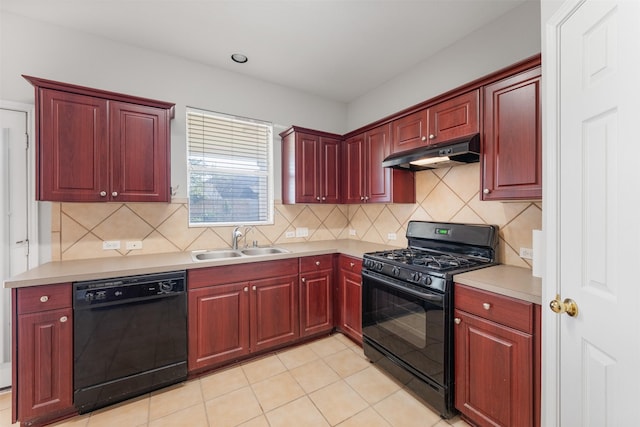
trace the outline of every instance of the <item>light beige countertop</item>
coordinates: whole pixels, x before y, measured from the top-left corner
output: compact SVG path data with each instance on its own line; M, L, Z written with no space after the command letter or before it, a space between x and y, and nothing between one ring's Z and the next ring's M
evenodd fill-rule
M15 288L60 283L144 274L208 267L239 264L335 253L339 253L355 257L361 258L364 253L377 251L391 248L387 245L345 239L341 240L281 244L275 245L290 251L286 253L228 258L204 261L193 261L191 252L182 252L102 258L68 261L59 261L46 263L4 281L4 288Z
M542 301L542 283L540 278L532 276L530 269L507 265L497 265L460 274L454 275L454 281L458 283L526 301L541 305Z

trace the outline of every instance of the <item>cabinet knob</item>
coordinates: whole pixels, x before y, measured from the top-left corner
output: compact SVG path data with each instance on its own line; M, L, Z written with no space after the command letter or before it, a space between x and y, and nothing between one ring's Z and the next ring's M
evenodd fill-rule
M301 280L304 284L306 282L306 278L302 277L304 278L301 278Z
M433 140L434 139L437 137L433 134L430 134L429 137L429 139Z
M364 198L365 201L369 200L369 198L370 197L366 196Z
M454 318L454 322L455 324L459 324L461 323L461 319L459 318Z
M490 310L491 306L491 304L489 303L483 303L482 305L485 310Z
M248 286L245 286L243 289L244 292L248 292Z
M317 195L316 200L320 201L320 196L318 196Z
M320 264L320 261L316 261L315 264L316 266L320 266L321 262Z
M67 316L63 316L59 319L61 323L63 323L67 322L68 318Z
M114 193L113 191L111 195L114 197L117 197L118 196L118 192L114 191Z
M252 290L255 291L257 290L257 288L254 284L254 286L252 286Z
M40 298L40 302L44 303L48 301L49 299L49 297L45 295L46 296L41 296Z
M107 193L105 192L107 191L102 191L98 194L102 197L105 197Z
M488 194L490 193L490 189L486 188L484 190L483 188L483 192L484 194Z
M422 136L421 139L422 141L426 141L427 139L427 137L426 136Z
M352 269L355 265L355 263L351 262L350 261L350 266Z
M322 199L324 202L326 199L326 197L323 196Z
M361 195L360 200L365 200L365 198L366 197L362 196Z

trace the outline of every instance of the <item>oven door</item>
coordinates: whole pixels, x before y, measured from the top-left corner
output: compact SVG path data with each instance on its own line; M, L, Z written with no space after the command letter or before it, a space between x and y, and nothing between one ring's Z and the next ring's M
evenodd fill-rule
M421 377L434 386L438 385L447 389L451 379L452 344L450 319L451 313L449 295L432 291L367 270L363 270L362 275L363 282L362 297L363 338L367 343L383 354Z

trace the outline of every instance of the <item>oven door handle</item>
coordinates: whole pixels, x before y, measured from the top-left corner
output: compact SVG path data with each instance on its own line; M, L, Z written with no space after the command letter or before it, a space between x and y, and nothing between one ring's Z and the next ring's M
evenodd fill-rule
M398 290L419 298L442 305L444 302L444 295L437 294L426 291L422 292L400 285L392 281L379 276L375 276L371 274L369 274L367 270L362 270L362 276L365 276L370 279L383 284L394 289ZM364 286L364 280L363 283Z

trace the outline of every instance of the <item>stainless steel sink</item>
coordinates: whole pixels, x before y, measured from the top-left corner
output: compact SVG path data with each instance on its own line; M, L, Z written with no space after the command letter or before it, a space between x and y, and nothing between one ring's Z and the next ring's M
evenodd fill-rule
M277 247L256 247L252 248L248 248L241 250L242 254L249 256L265 255L274 254L284 253L288 253L289 251L285 249Z
M288 253L289 251L285 249L277 247L254 247L250 248L246 248L241 250L225 249L206 250L192 251L192 259L197 262L200 261L206 261L210 260L234 258L246 256L250 256L269 255L283 253Z
M223 250L212 250L208 251L196 252L192 253L192 256L195 261L202 261L218 259L230 258L239 257L243 255L239 251L222 249Z

